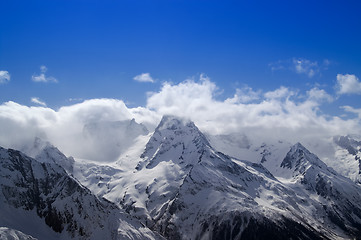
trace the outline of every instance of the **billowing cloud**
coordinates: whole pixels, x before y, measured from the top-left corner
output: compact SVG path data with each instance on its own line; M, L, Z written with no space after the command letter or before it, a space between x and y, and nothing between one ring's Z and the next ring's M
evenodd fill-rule
M42 106L46 106L46 103L45 102L40 100L40 99L36 97L32 97L31 100L31 102Z
M361 83L358 78L354 75L348 74L342 75L344 74L338 74L337 77L337 82L335 87L339 95L344 94L361 94Z
M254 101L259 99L261 94L261 90L255 91L250 87L246 86L245 87L238 89L236 89L236 93L234 94L233 98L230 98L226 99L226 102L231 103L246 103Z
M43 65L44 66L40 66L40 71L42 72L38 75L34 74L33 76L32 74L32 81L37 82L52 82L57 83L58 81L57 79L51 76L46 76L45 74L47 71L47 67Z
M106 143L97 144L96 139L89 140L84 133L84 127L89 124L100 122L104 123L135 119L136 122L143 124L152 132L160 120L162 115L169 114L193 120L202 131L208 134L242 134L248 136L251 142L286 140L292 143L299 141L319 144L326 139L332 139L333 135L361 134L360 117L345 119L324 115L318 110L325 101L332 101L332 97L324 89L314 88L304 93L290 89L284 86L269 92L255 91L248 87L237 90L233 97L222 100L219 94L219 90L215 83L203 75L199 80L189 79L177 84L164 83L160 90L149 94L146 107L128 108L122 100L110 99L97 99L87 100L73 105L61 107L57 111L47 107L29 107L13 102L7 102L0 105L0 145L19 149L25 144L32 141L37 136L51 142L66 154L76 157L101 161L103 156L107 156L106 151L103 146L114 144L114 139L107 139ZM358 113L359 109L345 108L346 111Z
M150 75L150 73L143 73L139 75L138 75L133 78L135 81L142 82L149 82L154 83L155 81Z
M309 98L309 99L317 101L321 101L332 102L334 100L332 96L328 94L325 90L321 89L319 89L315 87L308 91L307 90L307 94Z
M10 75L8 71L0 71L0 84L6 83L10 81Z

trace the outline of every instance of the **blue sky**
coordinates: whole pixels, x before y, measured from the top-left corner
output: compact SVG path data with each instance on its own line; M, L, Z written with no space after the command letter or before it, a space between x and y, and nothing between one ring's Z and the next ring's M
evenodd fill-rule
M355 76L353 86L357 86L361 77L361 3L357 1L200 1L77 1L16 1L5 0L0 2L0 68L4 79L0 85L0 103L12 101L25 105L39 105L34 98L54 109L87 99L100 98L122 99L129 107L146 106L148 92L158 92L165 81L177 84L188 78L197 79L204 72L218 88L216 99L223 100L232 97L238 88L250 87L255 91L272 91L282 86L303 93L315 87L325 90L335 100L322 103L321 110L332 115L341 114L340 106L349 105L356 109L361 108L361 91L339 93L335 88L338 74ZM134 81L134 77L148 72L154 83Z

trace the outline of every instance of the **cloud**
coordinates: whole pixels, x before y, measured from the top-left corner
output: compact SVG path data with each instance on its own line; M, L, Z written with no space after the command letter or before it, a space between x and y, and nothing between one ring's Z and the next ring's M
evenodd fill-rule
M6 83L10 81L10 75L8 71L0 71L0 84L2 84Z
M43 65L39 67L41 68L40 69L41 73L38 75L32 75L32 81L37 82L52 82L57 83L58 81L57 79L51 76L49 77L44 74L47 72L47 67Z
M246 103L254 101L259 99L261 94L261 90L255 91L250 87L246 86L240 89L236 89L236 93L234 94L233 98L229 98L225 100L225 102L230 103Z
M319 89L315 87L308 91L307 92L308 98L312 100L319 101L333 102L333 100L334 100L332 96L328 94L325 90L321 89Z
M338 74L337 77L337 82L335 87L337 92L337 94L341 95L344 94L361 94L361 83L358 78L354 75L348 74L342 75L344 74Z
M154 83L155 81L150 75L150 73L143 73L139 75L138 75L133 78L135 81L142 82L149 82Z
M46 103L45 102L40 100L40 99L36 97L32 97L31 100L31 102L45 107L46 105Z

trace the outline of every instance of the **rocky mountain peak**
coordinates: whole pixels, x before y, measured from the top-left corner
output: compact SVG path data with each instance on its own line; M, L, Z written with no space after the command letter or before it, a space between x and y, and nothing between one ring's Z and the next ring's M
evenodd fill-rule
M207 148L211 148L209 142L200 130L195 125L192 121L187 120L173 116L166 115L162 119L156 129L146 146L145 150L141 156L144 160L137 168L139 169L144 163L148 162L147 168L155 164L154 159L157 159L157 162L164 161L159 159L176 161L180 163L184 163L187 165L193 163L185 161L185 158L192 162L194 159L198 159L198 155L202 153Z
M291 148L282 162L281 165L282 168L286 168L290 169L294 171L299 171L303 172L307 168L311 166L319 167L320 168L327 169L327 168L326 164L321 161L316 155L312 153L300 143L299 142L295 144L291 147Z

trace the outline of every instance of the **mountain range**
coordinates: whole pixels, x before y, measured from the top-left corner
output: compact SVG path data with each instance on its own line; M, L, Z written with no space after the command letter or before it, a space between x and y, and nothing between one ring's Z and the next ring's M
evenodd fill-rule
M300 143L290 143L279 140L273 143L252 144L246 135L239 134L211 136L203 134L192 121L165 115L153 133L134 121L92 123L84 126L84 136L107 139L107 135L118 141L115 146L104 145L104 152L93 153L97 157L109 157L108 161L96 161L67 157L57 148L40 138L18 150L0 148L0 202L0 235L5 239L17 236L39 239L322 239L361 239L361 188L360 184L361 162L361 143L356 136L336 136L331 140L336 152L333 167L323 161ZM116 155L106 152L111 148L116 148Z

